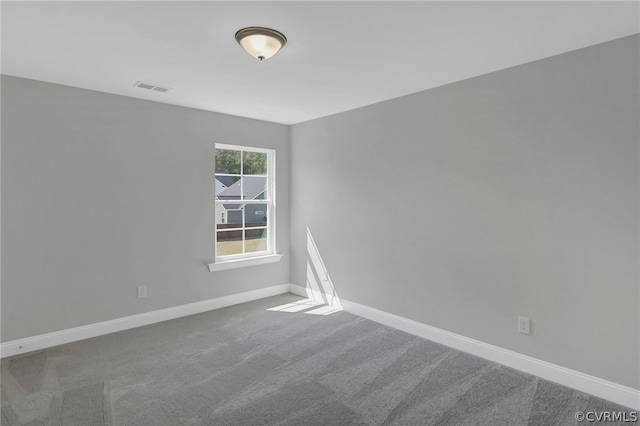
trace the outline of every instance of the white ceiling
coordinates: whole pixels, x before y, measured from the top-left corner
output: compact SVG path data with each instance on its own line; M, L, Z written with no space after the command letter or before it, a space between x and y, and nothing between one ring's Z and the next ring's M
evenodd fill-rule
M421 2L239 2L2 2L2 73L144 99L287 124L293 124L405 95L640 32L639 2ZM286 34L289 43L274 57L261 63L244 52L234 39L235 31L246 26L268 26ZM137 80L173 88L164 94L133 87Z

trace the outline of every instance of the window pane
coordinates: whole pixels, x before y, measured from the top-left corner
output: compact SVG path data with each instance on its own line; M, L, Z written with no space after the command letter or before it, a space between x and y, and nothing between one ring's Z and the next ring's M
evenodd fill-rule
M267 204L245 204L245 227L254 227L267 226Z
M235 228L242 228L242 211L243 205L238 203L231 204L223 203L216 203L216 227L219 231L220 229Z
M216 149L215 153L216 169L216 173L220 173L239 174L241 173L240 163L241 159L241 151L220 149Z
M245 233L246 233L245 250L247 253L265 251L267 250L267 229L254 229L252 230L246 230Z
M221 256L237 254L241 254L243 252L242 241L242 230L235 231L217 231L217 255Z
M228 220L227 218L228 223L233 225L234 229L236 227L241 227L243 222L243 206L238 204L234 205L233 204L234 209L228 211Z
M216 180L215 184L216 196L219 199L240 199L240 176L232 176L220 175L216 174L215 178Z
M267 154L263 153L252 152L248 152L244 151L243 154L243 174L248 175L267 175Z
M243 199L251 200L258 199L262 200L267 198L267 176L244 176L242 180Z

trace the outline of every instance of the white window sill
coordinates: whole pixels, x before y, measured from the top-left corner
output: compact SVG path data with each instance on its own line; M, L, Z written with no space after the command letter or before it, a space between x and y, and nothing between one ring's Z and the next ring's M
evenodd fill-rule
M213 272L223 270L239 268L257 265L264 264L279 262L283 256L282 254L273 254L269 255L256 257L225 261L216 263L210 263L207 265L210 272Z

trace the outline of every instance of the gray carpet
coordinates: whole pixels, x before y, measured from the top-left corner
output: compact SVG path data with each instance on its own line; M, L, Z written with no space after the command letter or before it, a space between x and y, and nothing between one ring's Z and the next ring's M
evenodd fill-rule
M223 309L125 331L2 360L2 425L243 425L546 425L574 425L576 412L625 411L631 415L632 410L602 400L343 312L321 315L325 310L299 303L301 297L286 294Z

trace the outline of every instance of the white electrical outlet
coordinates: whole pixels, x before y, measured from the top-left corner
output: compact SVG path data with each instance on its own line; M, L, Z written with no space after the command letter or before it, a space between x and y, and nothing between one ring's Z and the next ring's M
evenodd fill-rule
M146 298L147 294L147 290L145 285L141 286L138 286L137 289L137 298Z
M529 335L530 333L530 319L525 317L518 317L518 332L524 334Z

